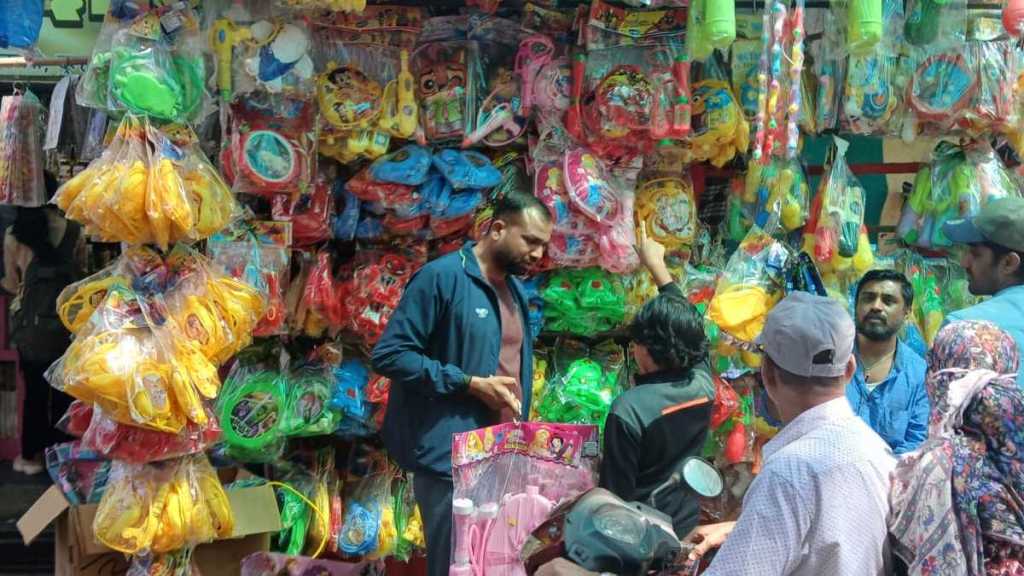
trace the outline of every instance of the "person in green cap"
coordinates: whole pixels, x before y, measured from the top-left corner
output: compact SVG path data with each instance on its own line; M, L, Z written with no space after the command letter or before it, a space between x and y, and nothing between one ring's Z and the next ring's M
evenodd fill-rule
M1024 354L1024 198L1010 197L989 202L975 217L968 219L952 220L944 224L943 231L952 242L968 245L960 261L969 278L969 290L973 295L993 297L974 306L948 314L945 323L968 320L991 322L1006 331L1014 338L1019 350ZM1024 386L1024 371L1019 371L1017 381Z

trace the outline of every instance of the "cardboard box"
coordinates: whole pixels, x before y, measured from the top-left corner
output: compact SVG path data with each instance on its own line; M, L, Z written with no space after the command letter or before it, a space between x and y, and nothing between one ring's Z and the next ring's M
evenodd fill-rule
M109 576L126 574L128 562L123 554L113 551L96 541L91 528L98 505L71 506L57 486L51 486L16 523L26 545L30 543L51 524L55 522L55 576ZM204 576L237 576L240 572L240 561L251 553L269 550L271 533L281 530L280 517L274 492L270 485L227 490L235 520L232 538L201 545L195 551L196 564Z

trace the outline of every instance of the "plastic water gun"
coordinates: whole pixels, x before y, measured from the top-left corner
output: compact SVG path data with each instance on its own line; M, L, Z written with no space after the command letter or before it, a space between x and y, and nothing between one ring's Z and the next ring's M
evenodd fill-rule
M232 67L233 51L236 46L252 39L252 35L248 27L241 26L226 18L220 18L215 21L210 31L210 42L214 50L217 66L217 84L222 100L230 101L232 97Z

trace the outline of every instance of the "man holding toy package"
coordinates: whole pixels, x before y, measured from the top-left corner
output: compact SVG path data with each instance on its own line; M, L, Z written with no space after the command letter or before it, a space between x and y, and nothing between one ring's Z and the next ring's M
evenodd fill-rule
M546 207L534 196L514 190L498 200L488 232L476 243L467 243L461 250L432 261L415 274L371 357L375 371L393 381L381 435L392 458L405 470L413 473L414 491L423 518L429 576L445 576L450 570L453 482L451 474L451 447L453 434L528 417L531 397L532 369L532 342L528 335L528 304L521 281L517 278L539 262L552 233L552 219Z

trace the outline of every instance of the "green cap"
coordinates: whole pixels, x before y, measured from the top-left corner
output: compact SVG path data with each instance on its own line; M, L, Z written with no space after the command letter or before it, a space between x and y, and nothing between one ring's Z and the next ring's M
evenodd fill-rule
M991 201L983 207L977 215L969 219L950 220L944 224L942 229L947 238L953 242L963 244L975 244L987 241L1018 252L1024 252L1024 199L1017 197L1008 197Z

